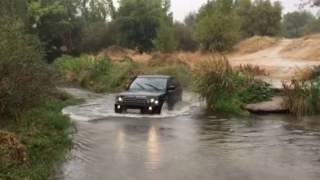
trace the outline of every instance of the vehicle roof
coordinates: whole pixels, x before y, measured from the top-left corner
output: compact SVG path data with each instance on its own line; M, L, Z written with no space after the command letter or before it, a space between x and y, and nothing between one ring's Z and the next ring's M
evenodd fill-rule
M171 76L165 75L140 75L136 77L149 78L160 78L167 79L171 78Z

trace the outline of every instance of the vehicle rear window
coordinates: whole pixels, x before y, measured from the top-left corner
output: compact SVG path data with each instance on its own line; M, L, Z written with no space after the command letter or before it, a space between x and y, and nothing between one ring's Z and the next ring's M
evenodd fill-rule
M166 89L167 84L167 80L166 78L162 78L146 77L139 77L135 79L130 86L129 90L136 90L153 91L165 91Z

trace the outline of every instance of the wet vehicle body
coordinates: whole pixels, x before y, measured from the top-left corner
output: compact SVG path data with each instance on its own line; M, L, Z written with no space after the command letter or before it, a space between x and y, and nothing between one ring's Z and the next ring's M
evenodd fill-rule
M128 87L128 90L117 95L115 101L115 112L118 113L126 112L128 110L134 109L139 111L144 114L160 114L164 103L168 103L168 110L173 109L174 105L178 102L182 100L182 89L180 84L174 77L161 75L144 75L135 77Z

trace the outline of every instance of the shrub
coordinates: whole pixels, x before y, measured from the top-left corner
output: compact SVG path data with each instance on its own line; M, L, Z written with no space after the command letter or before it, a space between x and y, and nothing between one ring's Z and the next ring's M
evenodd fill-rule
M22 116L11 123L7 123L4 127L5 130L11 132L0 131L0 179L30 179L34 180L51 179L55 176L55 168L60 166L63 162L72 145L71 133L70 128L72 126L72 122L66 117L62 115L61 111L63 107L77 103L74 99L68 98L61 100L55 97L43 100L39 105L29 109L21 115Z
M26 34L23 29L21 23L15 20L6 20L2 18L0 21L1 24L0 29L0 103L0 116L4 116L17 115L24 110L37 104L41 99L49 94L54 89L53 74L42 60L41 51L39 47L39 43L35 37L27 35Z
M301 81L293 80L289 83L283 83L284 95L285 95L284 102L284 106L288 108L290 112L291 113L299 118L301 118L306 115L312 115L316 113L320 112L320 90L316 82L310 81Z
M254 81L253 83L249 84L246 87L244 91L240 93L240 96L241 102L246 103L255 103L260 102L271 99L273 92L271 87L270 84L266 83L262 81Z
M205 60L201 62L195 67L194 78L194 83L195 91L199 93L202 97L206 99L208 109L212 111L240 114L244 112L241 108L242 104L247 103L253 103L263 101L271 98L273 93L269 84L261 81L254 80L254 78L245 73L233 69L226 58L226 57L220 55L216 55L210 59Z

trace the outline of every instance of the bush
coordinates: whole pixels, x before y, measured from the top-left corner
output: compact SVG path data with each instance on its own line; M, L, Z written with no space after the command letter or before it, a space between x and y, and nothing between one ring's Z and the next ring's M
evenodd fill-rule
M271 88L270 84L266 83L262 81L254 81L254 82L248 85L243 92L240 93L240 96L241 102L246 103L255 103L260 102L271 99L273 92Z
M64 100L60 100L57 98L50 98L43 100L39 105L28 110L17 119L7 124L3 127L6 131L1 132L5 137L10 138L8 143L0 137L0 179L30 179L34 180L53 179L56 172L55 169L58 166L65 160L65 156L69 151L72 146L71 132L70 128L72 125L71 121L60 113L63 107L76 103L77 102L70 98ZM6 133L7 130L12 133Z
M206 99L208 109L212 111L222 112L227 113L242 114L243 112L241 106L245 103L253 103L263 101L268 99L272 97L272 91L269 84L256 80L247 74L233 69L232 68L225 56L216 55L210 59L202 61L196 66L194 74L194 83L195 91L199 93L202 97Z
M48 95L54 89L53 74L42 60L42 55L39 47L39 43L36 38L25 34L21 24L15 20L4 20L3 17L0 21L1 24L0 29L0 103L0 116L19 115L22 111L35 105L44 97Z

